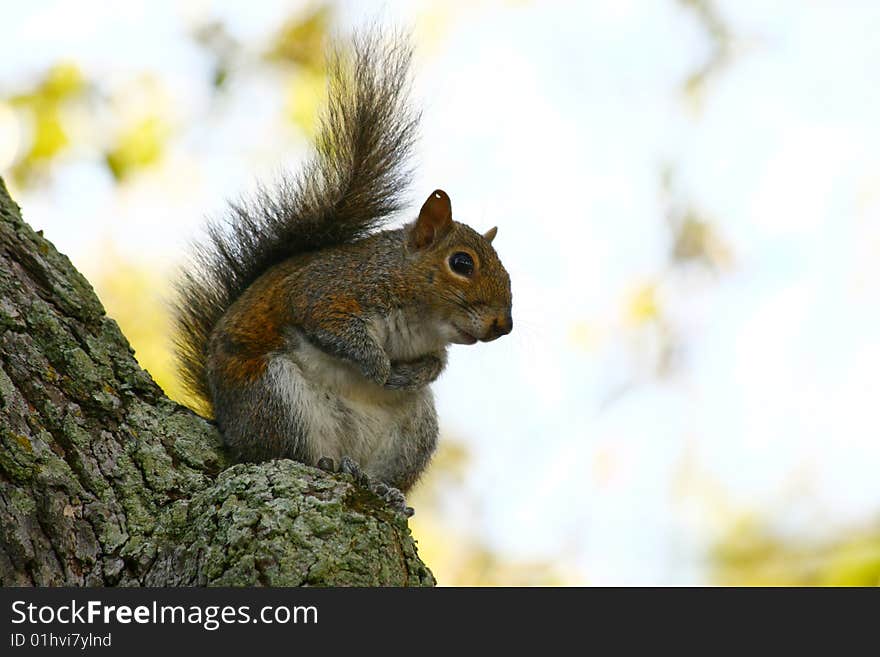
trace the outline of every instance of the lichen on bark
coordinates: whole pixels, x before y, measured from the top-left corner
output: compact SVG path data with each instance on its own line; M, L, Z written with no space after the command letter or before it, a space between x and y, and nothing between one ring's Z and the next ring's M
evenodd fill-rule
M107 317L91 286L63 255L25 223L0 178L0 585L145 585L168 586L235 585L360 585L434 585L432 573L420 560L405 518L344 475L333 475L287 460L253 464L232 464L212 423L168 399L140 366L115 322Z

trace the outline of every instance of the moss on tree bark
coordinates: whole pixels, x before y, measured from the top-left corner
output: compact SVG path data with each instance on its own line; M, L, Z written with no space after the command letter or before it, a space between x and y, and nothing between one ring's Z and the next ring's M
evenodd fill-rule
M46 240L24 223L0 178L0 585L317 585L433 585L433 576L419 558L405 519L344 475L333 475L287 460L253 464L231 464L215 428L201 417L168 399L136 361L116 322L108 318L87 280Z

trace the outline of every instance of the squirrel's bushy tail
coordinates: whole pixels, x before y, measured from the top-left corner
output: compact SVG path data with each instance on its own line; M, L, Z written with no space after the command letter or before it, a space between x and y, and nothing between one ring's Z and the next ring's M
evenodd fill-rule
M419 115L408 106L409 70L412 52L408 41L401 35L386 36L375 30L353 37L350 48L333 51L328 62L328 102L319 124L314 153L297 176L282 181L275 189L261 187L253 199L232 203L227 221L209 224L206 241L195 248L189 270L183 273L176 284L175 321L176 353L186 388L208 403L209 395L205 373L206 345L211 331L229 306L266 270L293 255L362 238L381 225L402 206L404 192L411 176L407 161L414 141Z

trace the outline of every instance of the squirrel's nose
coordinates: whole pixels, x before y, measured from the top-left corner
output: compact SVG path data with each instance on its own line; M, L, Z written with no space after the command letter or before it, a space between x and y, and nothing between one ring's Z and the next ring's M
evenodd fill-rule
M486 336L485 341L491 341L505 335L509 334L512 330L512 317L509 311L504 317L496 317L493 321Z

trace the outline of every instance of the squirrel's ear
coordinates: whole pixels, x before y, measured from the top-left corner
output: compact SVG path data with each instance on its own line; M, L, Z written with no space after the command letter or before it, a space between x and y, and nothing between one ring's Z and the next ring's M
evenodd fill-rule
M483 234L483 237L491 244L497 234L498 229L497 226L491 228Z
M410 244L415 248L420 249L429 246L445 235L452 228L451 205L448 195L443 191L438 189L431 194L421 208L418 218L410 233Z

